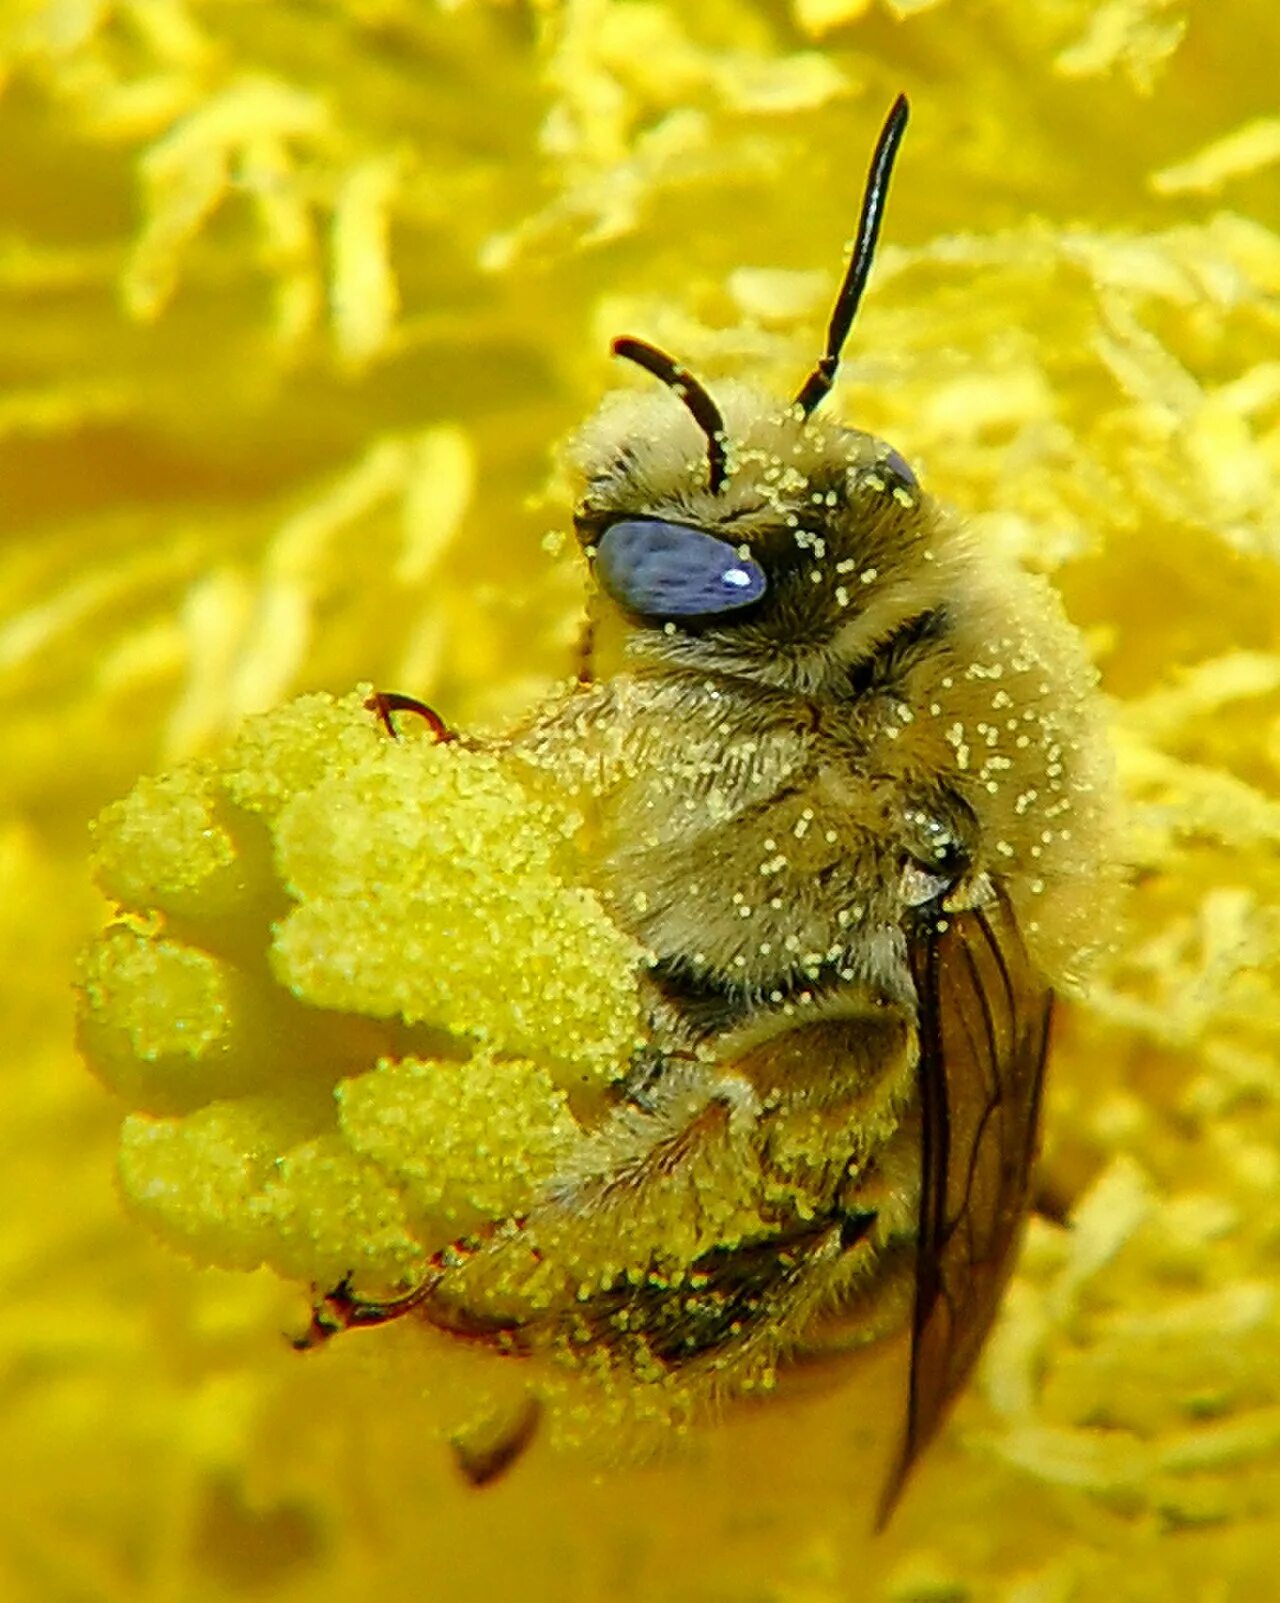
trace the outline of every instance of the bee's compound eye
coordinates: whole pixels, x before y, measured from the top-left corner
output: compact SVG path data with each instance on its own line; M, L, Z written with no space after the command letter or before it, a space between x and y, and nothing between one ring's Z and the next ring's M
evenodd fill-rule
M622 606L639 615L665 618L717 616L758 602L767 587L766 576L757 563L729 543L692 527L651 519L629 519L612 523L601 536L596 547L595 572L602 589Z
M913 489L918 488L918 478L903 456L894 447L887 447L880 465L906 488Z

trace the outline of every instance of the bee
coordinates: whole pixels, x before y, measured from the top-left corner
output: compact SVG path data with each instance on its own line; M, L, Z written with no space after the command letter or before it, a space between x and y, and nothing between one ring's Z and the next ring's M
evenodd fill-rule
M590 672L494 747L582 802L593 829L595 888L612 916L651 956L642 977L645 1046L620 1073L611 1105L583 1133L532 1206L439 1251L418 1286L387 1301L366 1300L345 1283L318 1301L306 1342L412 1313L444 1331L512 1356L544 1356L667 1418L692 1416L712 1402L771 1391L790 1374L909 1328L905 1420L879 1508L883 1519L972 1368L998 1308L1028 1209L1055 985L1095 931L1107 779L1085 654L1044 585L998 568L928 495L901 454L875 437L819 418L865 287L909 106L899 96L878 137L853 250L820 359L789 405L728 384L719 399L672 357L630 336L612 347L662 386L613 396L574 447L583 483L574 526L592 576ZM503 1434L458 1456L474 1482L492 1479L528 1441L535 1416L528 1410ZM396 696L379 704L385 718L416 704Z

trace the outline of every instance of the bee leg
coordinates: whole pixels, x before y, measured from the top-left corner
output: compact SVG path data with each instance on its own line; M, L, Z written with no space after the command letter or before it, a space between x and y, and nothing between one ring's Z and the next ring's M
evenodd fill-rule
M524 1453L533 1439L540 1419L541 1405L537 1397L525 1397L515 1408L496 1412L454 1436L451 1445L458 1470L471 1485L478 1488L491 1484L503 1475Z
M345 1330L387 1323L412 1312L424 1303L438 1285L438 1276L429 1275L417 1286L403 1296L382 1300L366 1300L354 1294L349 1273L333 1288L321 1296L312 1307L310 1325L302 1335L292 1339L292 1346L299 1351L311 1350Z
M461 1237L431 1255L426 1272L418 1284L400 1296L383 1299L365 1299L355 1294L350 1272L314 1303L308 1330L291 1342L296 1350L308 1350L346 1330L385 1324L421 1309L435 1323L429 1303L450 1271L458 1268L489 1245L518 1235L525 1229L525 1216L516 1215L491 1221L468 1236Z
M365 706L379 719L390 738L399 739L399 733L393 721L393 714L407 712L421 717L428 726L435 742L441 744L453 742L456 736L433 709L417 699L398 693L376 691L366 699Z
M609 1089L615 1102L631 1106L646 1114L653 1114L658 1111L664 1091L664 1081L675 1064L696 1064L698 1060L694 1054L682 1051L664 1052L648 1049L633 1055L626 1074Z

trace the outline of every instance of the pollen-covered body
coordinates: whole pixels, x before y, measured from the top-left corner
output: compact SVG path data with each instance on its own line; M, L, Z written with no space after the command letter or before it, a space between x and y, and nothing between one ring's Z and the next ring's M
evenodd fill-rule
M646 1047L620 1080L615 1108L602 1114L537 1207L459 1256L430 1300L430 1317L450 1329L583 1366L644 1413L773 1384L780 1363L869 1339L907 1319L920 1197L919 998L909 952L913 920L998 902L1038 952L1042 977L1081 944L1100 818L1087 668L1048 591L1016 573L994 576L953 521L936 511L892 452L869 436L775 415L744 392L726 410L738 447L726 492L708 497L696 430L662 395L610 408L583 438L587 490L576 519L585 549L620 514L724 533L768 575L768 599L741 616L673 629L596 597L596 678L545 707L502 747L583 807L594 885L616 921L648 949Z
M643 948L641 1047L619 1070L612 1101L581 1108L581 1130L529 1208L443 1250L420 1285L393 1304L364 1303L340 1287L317 1312L318 1331L420 1311L434 1325L509 1353L547 1357L597 1385L595 1410L611 1420L687 1418L710 1401L771 1388L786 1368L911 1327L903 1438L880 1505L884 1513L969 1372L999 1303L1028 1201L1053 990L1100 933L1095 909L1108 791L1088 666L1048 587L995 565L925 494L899 454L870 435L815 420L867 278L888 176L908 112L899 96L876 146L852 258L830 322L826 350L790 407L731 385L717 399L672 357L632 337L613 345L667 388L613 396L579 438L575 463L585 485L574 524L592 573L590 674L494 747L583 816L586 877L614 922Z

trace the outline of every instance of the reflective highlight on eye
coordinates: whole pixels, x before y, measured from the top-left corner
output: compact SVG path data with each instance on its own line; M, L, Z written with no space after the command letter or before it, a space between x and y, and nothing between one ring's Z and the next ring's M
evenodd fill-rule
M666 618L714 616L740 609L759 601L768 586L764 572L751 558L741 556L734 546L698 529L654 519L627 519L611 524L598 542L595 560L595 575L605 593L635 614Z

